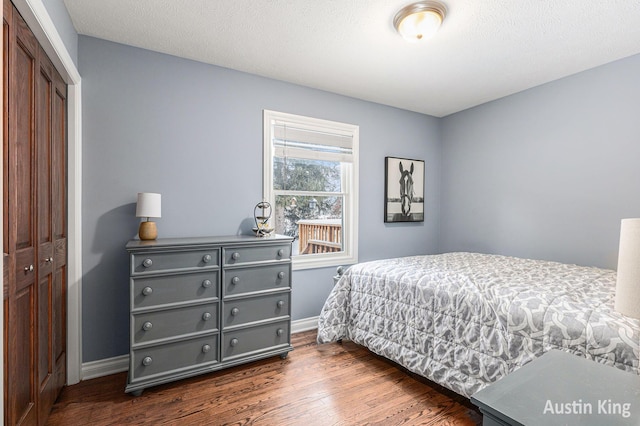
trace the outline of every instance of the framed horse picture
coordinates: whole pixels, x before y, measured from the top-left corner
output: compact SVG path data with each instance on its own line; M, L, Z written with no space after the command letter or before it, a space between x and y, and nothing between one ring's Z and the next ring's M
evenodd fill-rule
M397 222L420 222L424 221L424 197L425 165L424 161L410 159L391 157L385 157L385 195L384 222L388 223Z

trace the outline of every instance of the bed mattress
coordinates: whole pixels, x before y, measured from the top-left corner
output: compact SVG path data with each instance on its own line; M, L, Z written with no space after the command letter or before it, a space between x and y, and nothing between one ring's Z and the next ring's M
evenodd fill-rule
M559 349L640 375L640 320L633 319L613 311L616 271L551 262L475 253L448 253L440 255L416 256L367 262L351 266L332 290L320 314L318 328L318 344L348 339L464 396L470 395L551 349Z

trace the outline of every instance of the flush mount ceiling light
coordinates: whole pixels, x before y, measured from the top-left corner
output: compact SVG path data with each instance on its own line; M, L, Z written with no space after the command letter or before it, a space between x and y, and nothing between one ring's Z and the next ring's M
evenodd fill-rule
M393 22L394 26L401 36L407 40L413 42L430 38L436 33L445 17L446 8L443 4L433 1L424 1L408 5L401 9L395 16Z

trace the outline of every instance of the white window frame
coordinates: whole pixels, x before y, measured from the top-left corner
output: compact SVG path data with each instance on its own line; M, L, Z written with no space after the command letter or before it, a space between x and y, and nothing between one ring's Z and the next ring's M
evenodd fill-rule
M353 264L358 262L358 210L359 188L358 180L359 172L359 126L268 110L263 110L263 138L264 142L263 153L263 198L275 206L275 193L273 187L273 163L274 151L272 130L274 122L282 122L293 126L297 125L327 133L346 135L352 135L352 153L351 172L342 173L344 197L343 214L343 251L331 253L320 253L294 256L292 260L293 270L297 270Z

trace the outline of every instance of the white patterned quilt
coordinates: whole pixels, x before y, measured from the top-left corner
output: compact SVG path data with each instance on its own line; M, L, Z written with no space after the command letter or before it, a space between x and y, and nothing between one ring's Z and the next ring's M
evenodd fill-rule
M470 395L551 349L559 349L640 375L640 321L619 314L613 310L616 274L611 270L493 255L470 253L449 253L440 255L416 256L368 262L351 266L333 289L324 306L319 318L318 343L348 339L464 396Z

